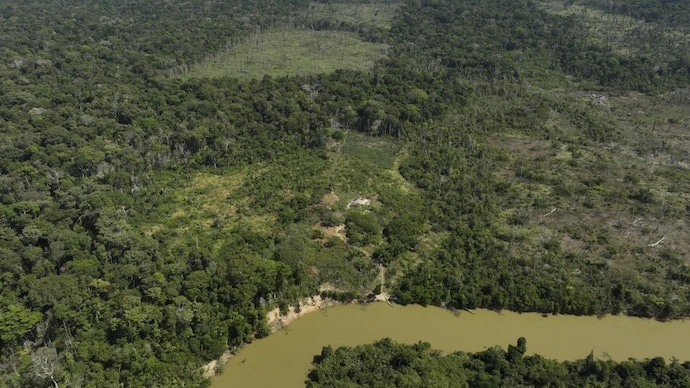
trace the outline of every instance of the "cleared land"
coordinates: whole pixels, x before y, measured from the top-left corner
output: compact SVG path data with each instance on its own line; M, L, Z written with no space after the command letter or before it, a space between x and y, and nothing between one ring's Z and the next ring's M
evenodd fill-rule
M230 76L245 79L260 79L265 75L282 76L333 72L338 69L348 69L366 71L372 67L375 61L383 57L382 45L362 41L355 33L335 31L285 30L283 31L272 31L251 36L247 40L226 52L214 56L190 68L183 78L202 77L217 77Z
M685 113L689 102L687 89L664 95L651 97L635 93L614 96L601 93L576 92L551 98L566 100L570 106L582 106L600 122L605 122L614 134L608 141L597 142L585 139L583 126L562 114L554 112L546 125L548 136L538 137L523 133L504 133L493 136L490 146L503 154L506 164L497 172L499 179L509 183L510 189L501 199L503 203L503 234L523 252L530 252L533 257L549 257L547 251L562 252L569 262L557 264L568 270L564 276L574 284L578 284L581 270L588 267L612 267L645 280L650 288L676 277L689 265L690 233L687 223L687 215L690 210L690 154L687 147L690 124ZM556 265L547 259L538 265Z
M339 22L353 24L363 24L375 26L387 29L391 27L395 13L398 8L400 3L394 2L389 2L385 3L347 4L341 3L314 3L311 9L311 15L314 19L327 18Z
M651 289L674 284L688 277L690 238L687 215L690 210L690 155L688 149L690 90L684 89L658 96L594 91L545 65L549 59L528 56L520 65L526 80L525 95L543 102L548 118L545 124L525 121L511 129L490 135L489 146L500 168L495 173L506 190L496 194L500 213L496 220L501 238L512 251L511 260L536 268L555 268L570 287L588 287L590 275L611 267L628 274ZM370 198L373 204L367 209L384 222L395 210L382 203L383 193L419 197L422 193L399 174L397 167L410 147L385 138L373 138L349 131L329 148L329 159L313 169L313 179L330 182L330 191L319 192L323 216L330 224L311 217L287 233L313 233L305 264L340 289L370 290L375 284L377 271L370 259L377 241L352 247L347 239L347 204L356 197ZM323 72L343 68L356 68L382 52L376 45L361 42L356 35L340 32L289 31L258 34L233 50L195 68L192 72L247 77ZM285 161L284 166L224 175L199 175L179 198L195 198L189 203L177 202L173 216L210 228L231 228L240 223L262 233L281 231L279 205L300 191L288 184L274 187L257 202L257 188L278 181L295 181L288 170L308 171L307 162ZM659 48L658 58L689 44L687 32L664 31L654 24L565 3L543 3L549 12L582 19L583 38L598 44L606 44L621 54L646 55ZM345 23L383 26L389 8L381 4L314 4L310 18L327 18ZM407 252L388 268L388 280L394 280L434 254L448 236L443 232L425 230L414 252ZM530 106L540 106L507 96L485 96L475 98L466 112L482 112L485 106L495 107L490 119ZM358 60L344 48L350 44L375 48ZM248 187L247 175L255 178L254 188ZM673 301L679 296L669 290L668 298ZM449 116L444 119L451 122L465 118ZM539 116L526 109L524 117ZM239 188L231 193L226 191L228 187Z
M616 52L625 55L632 55L641 54L661 58L674 55L679 52L690 52L690 28L680 29L676 27L662 26L622 15L611 14L595 9L566 2L540 2L542 9L550 13L563 16L574 16L587 32L587 39L596 44L602 44L612 48Z

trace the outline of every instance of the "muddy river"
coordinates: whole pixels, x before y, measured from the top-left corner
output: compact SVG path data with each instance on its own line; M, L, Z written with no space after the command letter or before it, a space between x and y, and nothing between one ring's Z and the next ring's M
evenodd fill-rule
M690 337L690 321L659 322L652 320L618 316L610 316L603 318L558 315L545 317L539 314L504 312L500 313L477 309L473 314L465 311L455 314L440 308L415 306L390 306L384 302L367 305L346 305L333 307L308 314L296 320L283 330L246 346L225 365L223 373L212 380L212 388L257 387L303 387L313 356L320 353L322 347L329 344L335 347L344 345L351 346L367 343L386 337L405 343L428 342L435 348L448 352L457 351L478 351L497 344L505 348L522 336L526 338L528 353L539 353L546 357L562 360L584 358L593 350L596 357L610 357L616 360L662 356L668 359L690 360Z

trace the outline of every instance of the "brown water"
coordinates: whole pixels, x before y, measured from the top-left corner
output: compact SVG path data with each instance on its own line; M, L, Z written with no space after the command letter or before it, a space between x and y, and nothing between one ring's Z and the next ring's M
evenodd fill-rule
M528 353L539 353L546 357L562 360L586 357L593 350L597 357L609 356L616 360L662 356L668 359L674 357L684 361L690 359L690 321L678 321L663 323L651 320L612 315L601 319L595 317L559 316L543 317L535 313L521 314L509 312L498 313L485 310L476 310L474 314L463 311L457 316L441 308L414 306L390 306L385 303L374 303L367 305L347 305L334 307L308 314L291 323L285 330L246 346L226 364L223 373L212 380L212 388L258 387L278 387L282 388L303 387L313 356L319 354L323 345L352 346L371 342L386 337L405 343L428 342L435 348L448 352L459 350L468 351L479 351L495 345L506 348L521 336L526 337Z

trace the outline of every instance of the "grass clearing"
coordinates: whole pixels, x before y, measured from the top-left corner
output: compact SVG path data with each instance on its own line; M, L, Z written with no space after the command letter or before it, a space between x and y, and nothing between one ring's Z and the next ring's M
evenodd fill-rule
M384 137L373 137L349 131L340 144L333 145L328 153L328 161L321 155L305 153L297 157L289 157L270 163L261 163L245 167L213 170L182 177L170 177L170 201L159 207L156 213L143 227L149 234L163 233L183 241L203 236L214 241L213 249L219 251L238 229L250 231L274 240L277 254L286 256L303 255L304 264L322 282L327 282L342 290L351 290L366 296L379 282L378 267L372 256L383 241L382 227L403 208L390 205L420 193L397 172L398 161L407 157L400 144L393 139ZM377 220L378 232L366 232L374 235L369 242L351 242L345 220L350 202L361 197L369 198L372 203L361 206ZM404 259L405 265L391 271L391 280L420 261L419 253L410 253ZM421 252L426 255L438 245L438 237L428 238L422 235L423 242ZM295 254L293 249L301 248L304 252ZM272 247L268 247L265 254L270 254Z
M371 164L380 169L394 169L396 162L396 156L400 150L400 146L390 139L381 137L373 137L354 132L349 132L346 136L341 148L342 152L345 156Z
M277 77L282 76L322 73L329 73L339 69L346 69L368 71L378 59L383 58L382 45L362 41L357 34L343 31L283 30L277 30L251 36L247 40L226 52L218 54L203 62L193 66L183 78L201 77L208 78L229 76L244 79L259 79L266 75Z
M351 24L366 24L388 29L391 27L396 11L399 7L400 3L394 2L389 2L385 3L357 3L353 4L339 3L314 3L311 9L311 17L315 19L325 18L339 22Z
M166 204L165 209L161 209L161 214L164 219L153 223L146 229L153 233L164 230L186 231L192 228L221 230L230 229L240 223L257 232L271 232L275 227L275 216L268 214L248 214L246 210L249 203L249 199L236 200L234 193L243 185L249 171L242 170L225 171L221 174L199 173L195 174L187 184L175 190L173 203Z

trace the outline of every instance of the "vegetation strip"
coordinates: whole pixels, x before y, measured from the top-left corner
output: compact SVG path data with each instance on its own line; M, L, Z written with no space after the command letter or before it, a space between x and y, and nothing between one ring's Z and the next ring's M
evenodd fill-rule
M609 360L597 360L591 355L584 359L562 362L546 359L538 355L525 355L527 344L525 338L519 338L516 345L509 345L507 351L497 346L481 352L472 353L456 352L445 355L432 349L428 343L418 343L414 345L399 344L389 339L383 339L372 344L341 348L324 347L320 355L315 357L314 368L310 373L306 386L310 388L340 386L410 387L414 386L445 387L507 386L558 386L579 387L599 384L610 387L621 387L641 384L653 386L687 386L690 382L690 363L681 364L675 360L668 364L661 358L653 358L640 361L631 360L620 362Z

